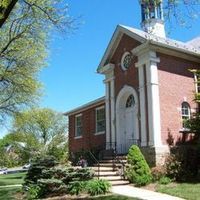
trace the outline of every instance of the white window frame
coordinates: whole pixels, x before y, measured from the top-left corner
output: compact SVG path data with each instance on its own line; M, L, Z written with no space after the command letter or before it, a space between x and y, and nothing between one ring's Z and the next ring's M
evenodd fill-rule
M82 138L83 132L83 127L82 114L79 114L75 116L75 137L73 138L77 139ZM76 133L79 133L77 132L78 130L77 122L77 118L78 118L81 117L81 126L78 126L82 128L81 134L80 135Z
M189 131L184 125L184 121L187 117L187 120L191 118L191 108L189 103L185 101L183 103L182 101L181 107L181 111L182 125L182 129L180 130L185 131ZM184 114L183 113L183 106L184 104L187 105L188 111L188 115Z
M200 82L198 82L198 78L197 74L194 74L195 84L195 93L200 93ZM199 76L199 78L200 78L200 77Z
M105 110L105 106L102 106L95 109L95 135L105 134L106 126L106 118L105 114L106 116ZM105 130L103 131L99 131L97 130L98 126L97 124L98 122L97 117L97 113L99 110L103 110L104 108L104 113L105 119L104 117L105 125Z

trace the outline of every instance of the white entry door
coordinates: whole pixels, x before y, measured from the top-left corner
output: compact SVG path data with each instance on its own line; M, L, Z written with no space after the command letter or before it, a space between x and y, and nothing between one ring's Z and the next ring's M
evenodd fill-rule
M125 108L122 112L121 110L120 121L120 136L117 143L117 150L119 154L126 154L128 151L130 147L133 143L134 142L135 126L134 112L134 108L132 107L128 107L130 108Z

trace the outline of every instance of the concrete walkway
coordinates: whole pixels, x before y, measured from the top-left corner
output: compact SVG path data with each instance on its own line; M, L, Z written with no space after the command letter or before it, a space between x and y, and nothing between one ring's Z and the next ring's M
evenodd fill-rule
M125 185L123 186L113 186L111 190L111 192L115 193L116 194L125 196L138 198L144 200L184 200L184 199L176 197L171 196L169 195L156 192L150 191L145 189L137 188L129 185Z
M21 184L17 184L15 185L8 185L0 186L0 188L4 188L15 187L22 187L22 185Z

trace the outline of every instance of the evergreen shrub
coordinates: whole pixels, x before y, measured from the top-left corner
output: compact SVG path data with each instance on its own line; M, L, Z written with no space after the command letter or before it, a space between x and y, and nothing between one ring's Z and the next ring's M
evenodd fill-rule
M141 186L146 185L151 182L152 178L151 171L145 159L138 146L134 145L132 145L129 150L127 158L128 164L127 168L126 166L125 174L129 181L136 184L136 186Z

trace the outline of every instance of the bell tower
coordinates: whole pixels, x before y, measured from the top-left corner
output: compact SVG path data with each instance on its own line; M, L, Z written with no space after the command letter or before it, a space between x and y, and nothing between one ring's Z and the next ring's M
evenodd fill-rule
M152 34L161 37L166 37L165 32L164 22L163 11L162 4L163 6L162 0L140 0L141 8L142 21L141 25L144 31L150 34Z

